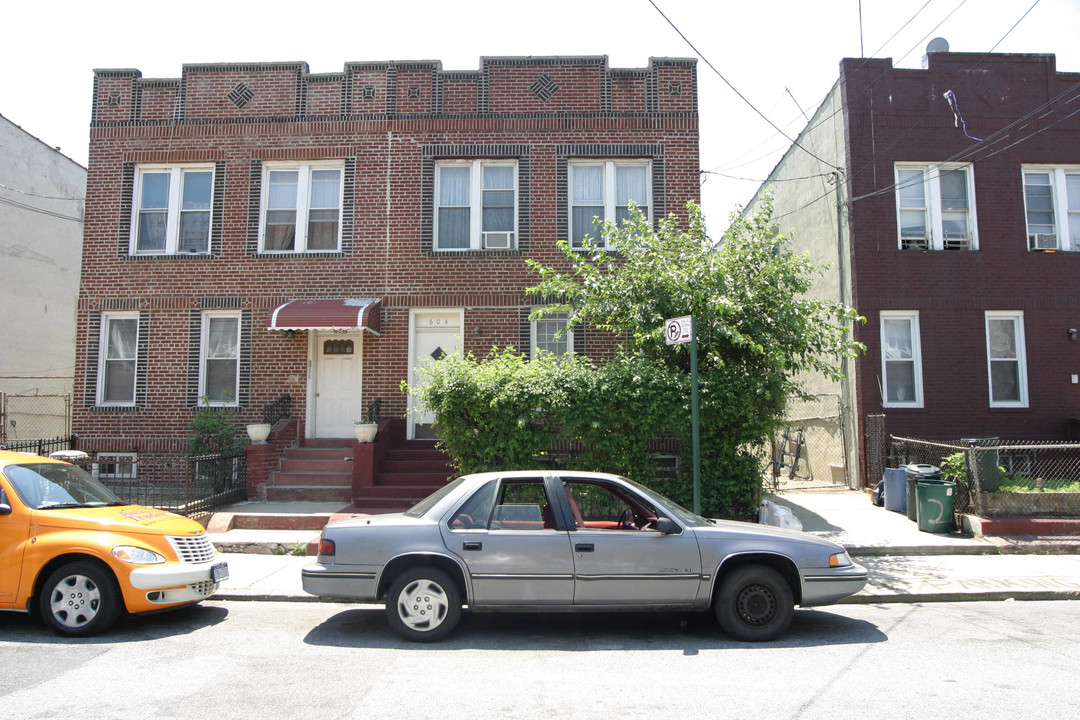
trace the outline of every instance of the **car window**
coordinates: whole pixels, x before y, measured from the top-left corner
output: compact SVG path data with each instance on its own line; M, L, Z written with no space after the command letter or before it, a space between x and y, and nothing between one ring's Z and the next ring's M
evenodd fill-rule
M491 513L491 509L494 503L497 486L497 481L491 481L486 483L470 496L452 516L449 521L450 529L479 529L487 527Z
M79 467L61 463L28 463L16 465L9 465L4 468L4 473L18 496L27 507L32 508L98 506L121 503L118 497Z
M440 501L453 491L456 487L462 483L464 478L457 478L433 493L416 504L403 514L412 517L420 517L424 515Z
M506 479L501 482L489 525L490 530L523 530L556 531L554 511L546 492L543 479L515 479Z
M647 503L643 499L602 483L573 479L565 481L568 497L576 507L575 518L579 527L601 530L653 530L657 515L654 507Z

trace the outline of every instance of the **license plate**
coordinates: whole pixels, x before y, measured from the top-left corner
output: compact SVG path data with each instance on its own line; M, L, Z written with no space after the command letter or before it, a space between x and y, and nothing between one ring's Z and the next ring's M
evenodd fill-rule
M226 562L223 562L212 565L211 569L211 577L213 582L219 583L229 578L229 570Z

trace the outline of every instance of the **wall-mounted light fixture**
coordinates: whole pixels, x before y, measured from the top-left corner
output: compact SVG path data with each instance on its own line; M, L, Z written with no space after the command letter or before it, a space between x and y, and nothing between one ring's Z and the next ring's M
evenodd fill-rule
M473 332L473 333L475 337L479 337L483 335L483 330L481 326L475 326Z
M1076 341L1078 337L1078 332L1076 328L1069 328L1068 332L1070 340Z

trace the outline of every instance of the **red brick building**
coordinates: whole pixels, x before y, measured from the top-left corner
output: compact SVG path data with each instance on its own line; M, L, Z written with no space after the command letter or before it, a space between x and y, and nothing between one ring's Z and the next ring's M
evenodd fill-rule
M604 353L611 340L578 328L559 349L549 323L535 328L524 289L537 281L524 260L560 263L556 240L581 237L594 215L616 218L632 198L655 220L671 212L684 217L686 201L699 199L697 90L694 60L653 58L644 69L610 69L605 57L529 58L483 58L480 71L446 72L435 62L349 63L341 73L311 74L304 63L185 65L179 79L144 79L138 70L98 70L94 82L82 282L78 313L75 428L88 452L177 453L199 402L238 407L238 422L260 422L263 408L288 393L301 439L347 438L369 402L381 398L383 416L404 416L407 400L398 387L416 363L460 347L483 355L495 345ZM426 423L409 421L408 437L425 435Z
M849 468L863 467L863 485L877 481L866 476L866 417L883 414L889 435L954 440L966 437L997 437L1003 440L1066 440L1072 419L1080 417L1080 366L1076 362L1080 321L1080 119L1076 112L1080 73L1058 72L1053 55L972 54L929 51L922 70L894 68L890 59L844 59L838 82L765 184L774 186L777 226L795 231L795 246L834 266L814 290L817 295L852 304L867 321L852 330L868 351L848 367L848 379L837 386L819 381L812 389L840 394L844 408Z

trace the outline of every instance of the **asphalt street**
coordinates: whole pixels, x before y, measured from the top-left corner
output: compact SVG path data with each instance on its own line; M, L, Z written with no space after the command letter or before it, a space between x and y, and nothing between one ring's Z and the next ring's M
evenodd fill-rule
M747 646L727 639L708 615L479 615L467 617L452 638L435 645L406 644L390 632L380 608L321 603L213 602L173 613L124 619L111 634L95 639L65 640L22 615L0 614L0 706L4 718L127 718L176 720L214 718L502 718L689 717L825 719L975 717L983 719L1068 716L1080 685L1073 668L1080 662L1080 634L1074 602L991 602L849 605L797 611L791 631L777 642Z

